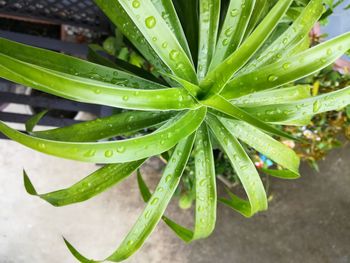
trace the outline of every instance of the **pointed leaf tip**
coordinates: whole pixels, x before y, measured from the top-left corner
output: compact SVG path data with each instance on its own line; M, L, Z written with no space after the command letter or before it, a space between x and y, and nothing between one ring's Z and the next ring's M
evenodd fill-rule
M28 194L33 195L38 195L36 191L27 174L25 170L23 170L23 175L24 185L26 190Z
M97 263L102 261L98 261L90 260L85 257L78 252L64 236L62 236L63 240L64 240L65 244L71 253L79 262L84 263Z

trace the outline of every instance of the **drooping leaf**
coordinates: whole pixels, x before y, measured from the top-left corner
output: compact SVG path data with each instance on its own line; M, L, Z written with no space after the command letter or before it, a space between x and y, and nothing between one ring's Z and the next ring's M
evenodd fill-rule
M64 54L51 51L26 45L5 39L0 37L0 53L20 61L67 74L74 76L79 76L83 78L93 79L120 86L126 86L131 88L154 89L166 88L166 86L147 80L135 75L110 67L103 66L70 56ZM21 53L17 51L21 49Z
M157 155L168 150L174 146L182 139L188 136L198 129L206 114L206 110L204 107L197 110L179 114L153 133L143 136L119 141L82 143L76 142L67 142L48 140L35 137L24 134L13 129L1 122L0 123L0 132L13 140L18 142L28 147L44 153L64 158L86 162L101 163L117 163L128 162L142 159L150 156Z
M218 118L208 113L207 118L209 126L215 136L229 159L247 194L249 202L241 202L234 204L233 208L246 217L250 217L257 212L267 210L267 199L264 187L252 161L249 158L244 149L237 140L226 128Z
M174 112L153 112L132 111L128 112L125 112L102 118L97 119L64 127L41 131L38 131L31 134L37 137L50 140L72 142L91 142L118 136L132 134L140 130L152 127L163 123L175 115Z
M38 194L31 182L26 172L24 170L24 182L26 190L29 194L37 196L51 204L58 207L85 201L105 191L109 188L125 179L127 177L139 167L145 161L144 159L126 163L106 165L70 187L60 190L43 194Z
M242 121L238 121L221 118L220 120L224 125L233 135L253 148L268 157L275 162L283 167L287 169L284 173L289 174L289 178L297 178L300 176L298 171L300 162L300 160L296 153L288 147L252 126Z
M161 218L180 181L181 176L188 160L193 146L194 139L194 135L193 135L179 142L175 149L170 161L165 168L164 173L155 191L141 214L128 234L124 239L115 252L106 259L106 260L114 262L119 262L126 259L142 246L146 238L150 235ZM178 154L179 150L182 154ZM76 253L72 254L76 256Z
M51 70L25 63L5 55L0 54L0 77L25 85L50 94L73 100L84 102L125 108L129 109L150 110L164 110L193 108L196 104L190 95L185 90L176 88L169 88L153 90L136 89L121 87L111 84L95 80L83 78L78 76L72 76L64 73Z
M294 140L298 140L291 135L290 135L264 122L243 110L235 106L220 96L216 95L204 101L201 101L202 104L213 109L231 117L244 121L252 125L269 133Z

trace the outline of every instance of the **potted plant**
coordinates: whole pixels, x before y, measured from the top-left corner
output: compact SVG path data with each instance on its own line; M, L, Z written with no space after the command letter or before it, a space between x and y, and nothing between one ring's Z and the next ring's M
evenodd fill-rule
M296 141L300 139L280 129L276 125L301 125L308 122L313 115L347 106L350 101L350 87L312 97L308 86L287 84L328 66L348 50L350 46L350 32L311 48L308 44L308 33L321 16L324 8L321 0L302 1L282 0L277 1L247 0L229 2L216 0L180 1L96 0L97 4L162 77L159 81L132 74L132 67L124 70L104 66L57 53L20 44L0 38L0 77L19 83L50 94L73 100L121 108L127 110L112 116L52 130L23 134L0 122L0 131L10 138L32 149L59 157L106 165L67 189L44 194L37 193L28 176L24 173L25 186L28 193L38 196L55 206L61 206L83 201L93 197L119 182L139 168L147 158L162 154L167 161L163 175L155 191L151 193L138 173L138 179L142 196L147 203L144 210L116 251L104 260L118 262L127 258L140 248L160 220L164 221L180 238L187 242L209 236L215 227L217 199L247 217L267 209L267 197L260 176L242 144L247 144L269 158L284 169L270 170L268 174L285 179L299 178L299 157L288 147L273 137L281 137ZM163 215L168 204L173 195L192 151L195 163L195 190L196 210L194 231L185 228ZM229 198L217 198L213 148L220 148L226 155L240 180L247 195L247 200L229 192ZM69 242L65 241L72 254L82 262L95 262L80 254ZM150 127L158 127L153 133L140 136L131 136L140 130ZM99 141L125 134L127 139L121 140ZM33 127L41 115L31 120L29 127Z

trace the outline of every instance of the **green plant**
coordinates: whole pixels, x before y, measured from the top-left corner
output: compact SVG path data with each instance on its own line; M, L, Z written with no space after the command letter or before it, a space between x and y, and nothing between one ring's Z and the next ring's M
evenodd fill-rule
M127 258L141 246L161 219L181 238L187 242L208 236L214 229L217 203L213 154L213 147L220 147L227 155L246 192L248 201L229 192L230 198L219 198L220 201L247 217L267 209L267 199L264 187L254 165L243 148L242 142L262 153L285 169L269 171L272 175L287 179L299 178L299 158L291 149L277 141L272 136L296 139L291 135L280 130L275 125L298 125L306 123L315 114L345 107L350 103L350 87L311 98L308 86L288 86L288 83L317 71L332 63L350 48L350 32L310 49L305 44L308 32L322 14L323 9L322 0L301 1L283 0L276 1L258 0L225 1L213 0L185 1L115 0L96 0L96 2L118 28L163 77L168 84L148 80L155 78L146 71L143 79L131 73L135 68L129 67L125 71L103 66L60 54L20 44L4 39L0 40L0 77L55 95L73 100L127 109L119 114L67 127L37 132L21 133L0 122L0 131L12 139L30 148L56 156L80 161L107 164L70 188L39 195L24 172L24 181L28 193L38 196L56 206L68 205L89 199L124 179L140 166L148 157L162 154L168 161L162 177L152 195L139 173L138 180L142 195L147 204L143 212L117 250L105 260L118 262ZM184 228L168 218L163 214L178 184L192 150L195 157L195 189L196 210L194 231ZM290 8L307 3L306 7L300 10L294 22L279 23ZM160 128L150 134L135 137L131 136L142 129L155 126ZM94 262L84 257L66 241L67 246L76 258L82 262ZM125 134L129 139L122 140L96 141ZM41 116L36 116L27 126L32 128Z

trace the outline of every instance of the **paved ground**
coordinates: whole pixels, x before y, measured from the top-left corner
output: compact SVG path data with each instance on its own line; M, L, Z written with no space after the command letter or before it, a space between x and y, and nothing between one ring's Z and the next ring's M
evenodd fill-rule
M262 263L283 262L324 263L322 262L343 263L350 263L350 145L332 153L320 166L322 172L318 174L314 172L306 165L302 166L303 178L296 181L288 181L274 180L272 184L273 199L270 204L269 211L249 219L245 219L227 208L220 205L218 209L218 218L216 230L210 238L186 246L180 241L161 223L144 247L128 262L196 263L227 262L244 263L257 262ZM102 258L113 251L136 219L143 206L137 188L135 177L130 178L117 187L85 203L63 208L54 208L41 200L27 195L22 184L21 169L25 167L40 193L68 186L94 169L93 165L85 164L48 157L24 148L12 142L0 141L0 208L0 263L34 262L39 263L66 263L75 262L66 249L61 238L62 233L86 255L97 258ZM182 222L190 222L191 211L180 212L174 203L167 213ZM150 166L144 170L149 174L149 181L155 183L158 176Z

